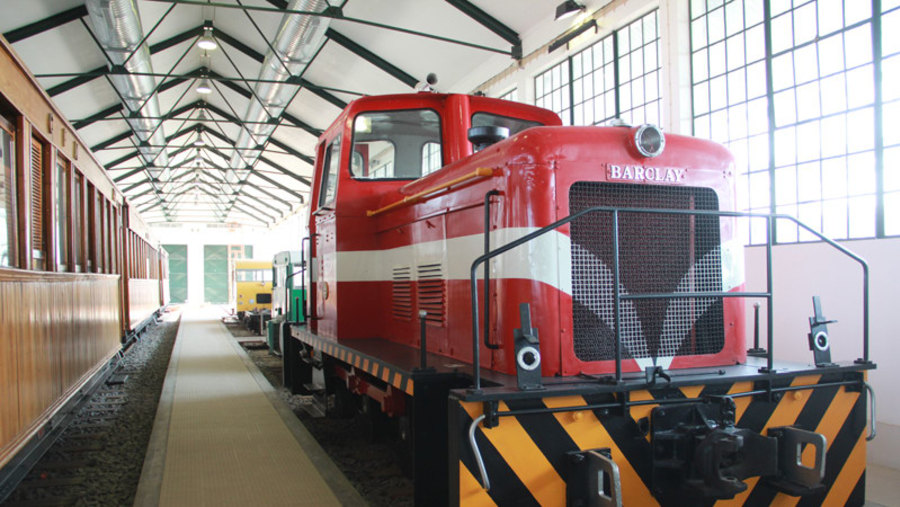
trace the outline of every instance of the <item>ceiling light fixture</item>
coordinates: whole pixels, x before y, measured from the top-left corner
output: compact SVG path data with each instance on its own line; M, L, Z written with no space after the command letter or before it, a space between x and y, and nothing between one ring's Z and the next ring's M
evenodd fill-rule
M581 11L585 10L585 7L574 0L566 0L556 7L555 20L565 19L570 17Z
M203 95L209 95L212 91L211 85L209 80L207 77L203 77L200 81L196 89L196 92Z
M552 52L561 47L566 46L572 41L589 30L594 29L596 34L597 23L595 19L589 19L589 20L570 30L548 45L548 52Z
M197 44L198 47L206 51L215 50L218 46L212 34L213 29L210 25L209 27L204 27L204 32L198 41Z

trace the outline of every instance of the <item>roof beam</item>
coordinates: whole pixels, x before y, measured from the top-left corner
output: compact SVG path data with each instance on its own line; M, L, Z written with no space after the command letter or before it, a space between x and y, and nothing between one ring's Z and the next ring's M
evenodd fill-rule
M280 198L274 194L263 188L258 186L252 186L253 189L263 194L270 199L274 200L287 206L289 210L293 209L293 205L285 200ZM251 171L251 176L253 176L257 173ZM284 215L284 213L281 214Z
M126 139L134 134L133 130L129 129L89 148L94 152L103 150L111 146L116 143ZM191 110L199 106L202 101L196 101L173 110L161 117L165 120Z
M235 201L231 207L250 217L258 220L267 225L272 224L276 221L276 217L272 216L256 207L243 201ZM263 214L269 221L264 221L258 217ZM253 211L247 211L247 206ZM226 219L229 214L230 216L230 210L226 215Z
M405 84L414 89L418 82L418 80L409 74L357 43L332 28L328 28L326 32L326 37L342 46Z
M142 185L147 184L151 184L151 188L152 187L152 183L150 179L146 178L136 183L129 186L122 190L123 194L127 194L128 193L132 190L141 186Z
M61 12L19 28L5 32L3 35L9 43L14 43L55 28L72 21L82 18L88 14L87 8L83 5L81 5Z
M258 171L251 171L249 176L254 176L297 198L299 199L301 203L305 201L303 195L278 182L274 180L262 173Z
M265 56L222 30L216 29L215 33L217 38L230 45L247 56L261 63L264 61ZM313 83L301 78L297 82L300 86L308 89L318 96L342 109L348 104L344 101ZM244 96L249 98L250 91ZM287 3L285 3L283 8L287 9ZM228 80L224 83L231 83Z
M136 174L142 173L145 169L144 167L140 167L133 169L124 174L119 176L114 179L114 182L117 183L126 179Z
M139 155L139 152L136 150L127 154L122 157L104 165L105 170L109 170L114 167Z
M255 50L227 33L217 28L216 28L214 33L216 38L226 43L247 56L261 63L264 61L264 55Z
M53 97L60 94L96 79L100 73L106 70L107 66L101 66L86 72L83 76L76 77L49 88L46 90L49 96Z
M271 160L264 157L265 156L260 155L259 160L274 168L283 174L303 183L308 187L312 186L310 180L293 172Z
M317 138L322 135L323 131L312 126L292 115L285 110L281 115L283 119L297 127L298 127Z
M467 0L445 0L450 4L494 33L508 42L513 46L512 51L513 58L518 59L522 59L522 43L518 33L478 7Z
M300 79L300 84L302 87L307 89L314 94L327 101L342 110L347 106L347 103L321 87L310 82L304 79Z
M310 164L310 165L314 165L315 159L298 151L294 149L270 135L269 142L273 145L302 160Z
M108 70L106 65L91 70L82 75L69 80L47 89L48 94L53 97L87 83L100 76L104 72ZM203 28L202 26L198 26L150 46L150 51L151 55L165 50L180 43L191 39L201 33Z
M150 53L153 54L163 51L181 43L203 34L203 25L199 25L188 30L175 35L169 38L149 46Z
M117 143L129 138L135 133L129 129L95 145L90 148L92 152L100 151L105 149Z
M122 111L123 111L124 107L121 103L119 103L74 123L73 127L77 130L90 125L98 121L109 117Z
M248 177L251 176L255 176L285 192L297 198L302 202L304 198L303 195L288 187L274 180L257 170L251 170ZM227 160L228 158L222 152L214 148L208 150ZM227 170L215 164L210 164L221 170Z

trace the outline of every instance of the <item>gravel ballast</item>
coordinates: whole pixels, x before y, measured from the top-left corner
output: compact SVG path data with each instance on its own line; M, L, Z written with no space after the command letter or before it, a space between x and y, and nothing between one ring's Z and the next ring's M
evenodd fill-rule
M162 386L178 327L177 312L164 314L164 319L146 330L121 359L119 368L106 383L101 385L93 395L76 409L73 419L60 437L4 502L2 506L51 506L132 505L135 494Z

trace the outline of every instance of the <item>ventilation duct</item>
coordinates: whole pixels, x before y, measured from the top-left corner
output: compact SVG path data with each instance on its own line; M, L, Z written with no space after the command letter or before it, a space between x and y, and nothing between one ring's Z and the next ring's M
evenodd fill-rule
M87 0L86 5L95 36L115 67L124 67L128 74L112 73L110 77L113 85L121 96L127 109L126 120L139 139L139 151L152 177L159 178L163 169L168 166L165 135L160 125L160 110L157 96L155 92L156 83L152 75L153 71L148 45L142 42L144 37L136 0Z
M282 83L291 77L298 74L311 60L323 42L330 19L325 17L287 13L283 17L276 37L265 57L254 92L243 118L244 126L236 142L236 151L230 161L230 167L237 169L252 166L260 155L260 150L251 150L264 144L276 127L275 123L267 123L272 118L276 118L281 115L296 91L297 85L286 85ZM292 0L287 9L313 12L322 12L329 6L325 0ZM229 181L237 180L236 175L231 175Z

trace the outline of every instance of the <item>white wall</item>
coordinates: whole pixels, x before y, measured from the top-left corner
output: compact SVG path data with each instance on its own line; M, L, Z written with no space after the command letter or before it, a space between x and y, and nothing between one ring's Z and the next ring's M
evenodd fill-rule
M820 295L825 318L840 321L829 326L833 360L853 360L862 356L862 303L863 299L862 270L857 264L823 243L781 245L773 248L773 286L775 351L777 358L812 363L806 337L809 330L808 317L812 315L812 295ZM879 367L868 375L876 394L878 435L873 444L868 446L869 462L900 469L900 404L894 404L900 384L900 367L893 363L900 358L900 344L893 312L898 311L900 275L900 238L847 241L840 243L869 263L869 321L870 357ZM765 247L750 247L746 249L747 291L765 290ZM765 341L765 304L761 309L761 342ZM752 305L748 305L748 336L752 336Z
M304 207L298 212L272 228L266 228L245 226L223 227L209 227L198 224L186 224L175 227L151 226L151 234L162 244L187 244L188 284L188 303L202 303L204 298L204 282L203 265L204 245L253 245L253 258L259 260L271 260L276 253L286 250L299 250L302 237L306 230L304 224L308 209Z

